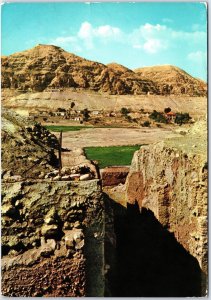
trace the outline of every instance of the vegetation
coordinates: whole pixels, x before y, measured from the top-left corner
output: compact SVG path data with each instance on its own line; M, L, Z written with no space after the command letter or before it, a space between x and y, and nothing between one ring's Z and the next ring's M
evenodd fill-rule
M64 131L62 132L74 131L78 131L85 128L92 128L92 126L67 126L53 125L44 126L47 127L45 128L53 132L57 132Z
M168 107L164 109L164 112L167 113L171 112L171 108L169 107Z
M85 148L85 152L88 159L93 160L97 160L99 164L100 168L104 168L108 166L113 166L130 165L131 163L132 158L135 151L140 149L141 145L137 145L133 146L121 146L101 147L89 147Z
M85 122L88 121L90 117L89 113L90 113L86 107L82 112L83 116L83 119Z
M151 124L149 121L145 121L142 125L142 127L150 127L150 123Z
M64 131L62 132L75 131L80 131L78 130L89 128L89 129L100 128L122 128L124 127L118 126L88 126L90 125L82 126L84 125L80 126L76 126L78 125L73 126L57 125L46 125L45 128L53 132L57 132Z
M122 107L120 111L122 115L126 115L125 116L132 111L129 110L131 109L128 109L124 107Z
M75 103L73 102L71 102L71 110L75 105Z
M64 108L58 108L58 112L66 112L66 109Z
M191 118L189 114L190 113L176 113L175 123L176 123L180 125L184 124L189 122Z
M158 112L155 110L150 114L149 118L154 120L155 121L159 123L167 123L167 119L165 117L162 113Z

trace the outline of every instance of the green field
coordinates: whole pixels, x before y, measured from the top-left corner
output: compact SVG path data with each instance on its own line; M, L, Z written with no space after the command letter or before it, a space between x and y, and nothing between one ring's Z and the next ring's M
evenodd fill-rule
M97 160L99 164L99 167L102 168L109 166L115 166L130 165L131 163L132 158L135 151L140 149L141 145L136 145L134 146L121 146L101 147L88 147L84 149L87 157L90 160Z
M85 128L93 128L93 126L68 126L52 125L49 125L45 126L46 128L47 129L50 131L54 132L58 132L62 131L63 132L74 131L78 131Z
M98 128L123 128L125 127L117 126L87 126L89 125L85 126L69 126L63 125L65 126L57 125L45 125L45 128L49 130L49 131L56 132L62 132L60 131L64 132L73 131L78 131L82 129L86 129L89 128L87 129L93 128L91 129Z

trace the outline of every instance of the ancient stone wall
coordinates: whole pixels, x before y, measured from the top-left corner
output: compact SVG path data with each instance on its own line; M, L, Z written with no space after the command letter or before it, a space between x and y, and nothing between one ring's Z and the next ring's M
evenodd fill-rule
M16 183L2 182L2 250L3 254L2 265L2 293L6 296L67 296L71 297L82 296L104 296L103 270L104 266L104 241L104 215L103 200L99 180L92 180L80 182L40 180L36 181L14 182Z
M207 170L206 143L202 152L196 150L200 143L192 145L195 137L189 140L188 148L186 138L178 140L173 144L170 142L162 142L149 146L143 146L140 150L135 153L127 180L127 199L128 203L133 204L137 201L140 208L146 208L153 212L158 221L170 232L172 232L179 243L193 256L197 259L201 268L203 276L202 281L202 295L206 293L207 256L208 252L207 243ZM184 152L183 148L190 149Z

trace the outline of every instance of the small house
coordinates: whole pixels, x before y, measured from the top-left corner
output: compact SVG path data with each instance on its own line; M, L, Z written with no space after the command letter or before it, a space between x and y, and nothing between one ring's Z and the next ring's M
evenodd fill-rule
M171 112L166 113L166 117L168 121L174 121L176 117L176 113L169 111Z

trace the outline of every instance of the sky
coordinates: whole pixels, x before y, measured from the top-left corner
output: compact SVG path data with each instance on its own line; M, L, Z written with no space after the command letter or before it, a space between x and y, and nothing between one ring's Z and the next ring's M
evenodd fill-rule
M31 48L38 44L51 44L59 46L65 50L85 58L103 63L117 62L131 69L148 66L168 64L178 66L193 76L207 81L207 10L204 3L196 2L144 2L134 3L124 2L116 3L112 2L98 3L72 3L62 2L40 3L7 3L2 6L2 44L1 49L2 55L8 55Z

